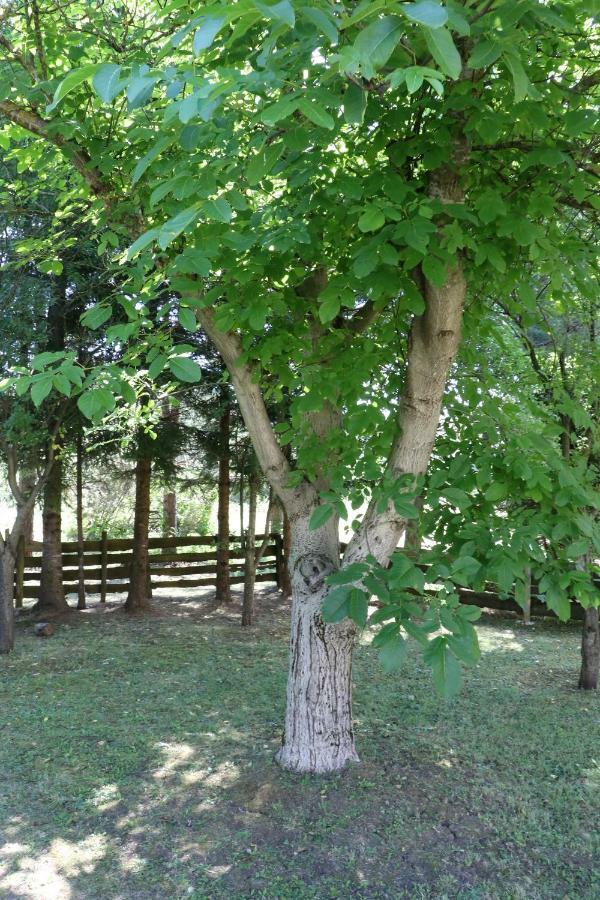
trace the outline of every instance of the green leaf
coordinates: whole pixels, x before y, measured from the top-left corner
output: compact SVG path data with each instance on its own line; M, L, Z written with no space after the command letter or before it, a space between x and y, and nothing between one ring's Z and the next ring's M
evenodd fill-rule
M267 18L271 20L283 22L293 28L295 24L295 15L293 7L288 0L282 0L272 5L254 0L254 6Z
M222 27L226 20L224 17L215 18L211 17L202 20L202 21L195 33L193 41L193 51L195 55L199 55L204 50L209 48L212 44L216 36Z
M379 230L385 223L385 215L376 205L369 205L360 217L358 221L358 227L363 232L370 232Z
M298 101L293 98L284 97L272 104L262 110L260 118L266 125L272 125L289 117L298 108Z
M365 592L357 588L352 588L349 594L348 603L348 617L354 621L359 627L364 628L366 624L368 616L368 597Z
M203 203L201 209L202 215L207 219L227 224L231 221L233 213L231 206L224 198L218 198L213 200L209 200Z
M340 296L332 293L321 302L319 308L319 317L322 323L326 324L336 318L340 310L341 304Z
M328 593L322 605L321 614L324 622L333 624L338 622L347 617L349 609L350 595L353 589L351 586L341 586L335 588Z
M143 234L128 248L127 255L128 260L132 259L156 239L159 233L159 228L153 228Z
M53 387L65 396L70 397L72 388L71 383L67 377L60 371L55 373L52 379L52 383Z
M347 584L361 579L368 569L368 564L364 563L352 563L351 565L344 566L337 571L327 577L327 583L332 585Z
M398 671L401 667L406 657L407 649L405 640L398 634L394 639L389 640L383 645L379 651L379 660L381 667L385 672L390 673Z
M304 6L300 8L302 16L312 22L320 32L326 36L331 44L336 44L338 41L338 29L330 17L323 11L317 8Z
M309 530L313 531L320 528L330 519L334 512L333 506L329 504L321 504L315 508L311 516L309 524Z
M198 363L188 357L176 356L169 359L168 366L174 376L180 381L188 383L198 383L201 379L201 369Z
M475 69L484 68L494 63L499 57L503 49L500 44L487 40L482 40L476 44L467 62L468 67Z
M503 59L506 65L509 70L513 80L515 102L521 102L527 97L530 87L530 82L520 60L516 55L510 54L504 54Z
M138 108L146 104L150 99L159 76L136 75L128 82L126 94L127 94L128 106L130 110Z
M81 412L88 418L93 421L97 421L102 418L105 414L113 410L115 406L115 399L111 391L105 388L96 388L87 391L80 396L77 401L77 405Z
M424 258L422 265L423 272L426 276L427 280L437 287L443 287L447 280L447 273L446 266L437 258L430 254Z
M183 232L187 228L199 218L200 214L200 208L199 204L195 204L179 213L175 216L165 222L158 232L158 244L163 250Z
M135 167L132 177L132 183L137 183L146 170L157 157L161 154L164 149L172 143L173 138L169 136L170 137L164 137L157 141L155 145L139 160Z
M411 67L405 71L405 80L408 93L411 94L415 93L422 85L424 81L424 76L419 67Z
M361 62L362 67L368 77L385 65L392 54L402 35L404 27L403 21L397 17L391 16L386 16L368 25L358 36L354 44L354 50Z
M344 95L343 103L344 115L346 122L353 124L363 124L364 118L367 103L367 93L357 84L351 81Z
M501 482L495 482L485 491L484 496L485 499L491 502L496 502L505 499L508 494L508 489L507 485Z
M264 147L254 156L250 159L245 172L247 181L250 186L256 186L265 176L269 174L283 153L284 146L282 142L277 142Z
M115 99L121 88L120 73L121 75L121 66L112 63L102 64L95 73L92 80L92 86L100 98L106 103L110 103Z
M148 371L150 378L154 380L164 369L167 363L167 357L163 354L159 354L152 362L149 366Z
M94 330L102 326L112 315L112 307L107 305L98 304L87 310L81 317L81 323L90 329Z
M184 329L190 332L195 332L198 327L197 319L193 311L188 307L180 306L178 313L178 321Z
M31 388L31 399L37 409L50 393L53 386L53 379L52 375L45 375L32 383Z
M460 668L456 658L450 650L446 638L441 636L433 639L424 652L424 660L431 666L434 684L440 696L449 699L459 691L461 682Z
M311 121L320 127L331 129L334 127L334 120L321 105L316 102L301 98L298 102L298 109Z
M177 256L175 260L175 266L178 272L185 274L197 274L205 277L210 274L212 267L210 259L207 258L203 250L194 248L186 248L183 253Z
M445 25L448 20L448 13L440 4L429 0L422 0L422 2L409 3L400 5L400 10L411 20L435 29Z
M445 28L436 28L438 29L425 28L425 39L428 47L433 57L440 67L443 72L455 80L459 78L462 70L462 63L460 55L455 45L450 32Z
M51 103L47 106L46 111L48 114L52 112L66 95L77 86L93 77L96 72L101 68L102 64L91 64L72 71L62 80L56 89Z

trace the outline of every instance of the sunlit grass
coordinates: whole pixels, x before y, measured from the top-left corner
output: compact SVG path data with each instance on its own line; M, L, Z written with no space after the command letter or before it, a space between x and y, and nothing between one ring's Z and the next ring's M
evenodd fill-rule
M483 654L479 666L465 673L463 693L447 704L435 696L426 667L415 651L398 677L383 675L369 646L360 645L355 668L357 734L363 764L339 776L317 779L282 774L271 761L280 739L286 672L285 613L266 609L260 626L248 631L214 611L205 621L186 597L164 616L129 620L120 613L82 616L77 623L59 626L53 639L40 640L20 626L16 654L0 662L0 896L38 900L145 898L366 898L594 898L600 895L598 860L600 699L576 691L579 631L548 624L527 629L503 619L479 627Z

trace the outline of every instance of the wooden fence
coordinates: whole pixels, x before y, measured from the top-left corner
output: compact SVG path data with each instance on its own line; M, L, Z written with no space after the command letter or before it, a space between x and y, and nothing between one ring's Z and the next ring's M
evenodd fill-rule
M186 588L215 586L217 567L217 536L184 536L149 538L151 588ZM100 594L100 601L105 602L107 594L127 592L133 552L133 539L108 539L105 531L101 539L84 541L82 546L85 589L87 593ZM32 542L27 555L21 540L17 557L15 581L15 605L21 608L24 598L38 598L41 573L41 542ZM257 566L256 582L272 582L281 585L285 563L282 536L271 532L268 544ZM461 587L458 591L462 603L479 607L523 614L521 607L512 599L501 597L491 589L479 593ZM62 543L63 581L66 593L76 593L78 584L79 572L79 544L73 541ZM244 582L244 554L240 537L233 535L230 539L229 559L230 583L235 584ZM537 596L536 585L532 585L531 616L556 616ZM577 603L571 603L571 619L583 619L583 608ZM264 541L265 535L256 535L257 547Z
M153 588L177 588L208 587L216 585L217 557L217 536L193 536L150 538L150 574ZM87 593L98 593L103 603L107 594L128 591L131 562L133 557L133 539L108 539L105 531L100 540L85 540L82 545L85 589ZM33 542L26 554L24 544L20 541L15 576L15 605L20 608L24 598L37 598L39 591L42 560L40 542ZM260 582L271 581L280 584L284 562L282 536L273 532L257 567L256 580ZM67 593L77 592L79 573L79 544L75 541L62 543L63 582ZM234 584L244 582L244 551L239 537L231 536L229 554L230 582ZM256 535L257 547L264 541L265 535Z

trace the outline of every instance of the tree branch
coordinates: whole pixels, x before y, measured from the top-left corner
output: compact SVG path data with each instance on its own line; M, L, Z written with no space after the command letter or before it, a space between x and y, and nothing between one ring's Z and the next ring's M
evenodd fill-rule
M87 183L93 193L99 196L110 194L110 186L104 179L97 169L91 165L91 160L87 153L72 142L66 140L61 134L52 134L51 129L52 122L43 119L36 113L21 107L9 100L2 100L0 104L0 112L13 123L46 140L58 148L71 162Z
M315 489L305 480L298 488L289 485L291 471L289 464L276 438L255 374L249 364L242 361L243 352L238 336L231 332L220 331L214 321L214 311L210 308L195 310L198 321L220 354L229 372L234 387L241 412L261 467L267 479L285 506L290 516L308 513L318 501Z

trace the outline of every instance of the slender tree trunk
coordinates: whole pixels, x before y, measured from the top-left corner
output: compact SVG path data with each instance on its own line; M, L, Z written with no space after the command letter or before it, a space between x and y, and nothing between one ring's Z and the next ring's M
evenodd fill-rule
M23 535L25 546L25 554L30 556L33 539L34 520L35 506L28 511L23 523ZM36 478L34 474L30 473L25 473L20 480L20 487L21 491L24 496L29 496L36 482Z
M129 592L125 604L125 609L129 612L137 612L148 607L151 591L151 587L149 563L149 527L151 472L152 464L150 458L140 457L136 463L136 481L134 527L133 538L134 544L131 568Z
M527 567L525 570L525 582L523 604L523 623L526 625L531 625L531 601L532 581L531 568Z
M6 542L0 550L0 655L9 653L14 647L14 608L13 599L14 587L15 557L9 545Z
M320 773L341 770L349 762L359 760L354 745L352 713L352 653L355 634L355 625L348 619L336 625L324 624L321 617L321 606L328 589L324 578L339 567L339 545L336 520L316 532L308 530L309 517L292 521L292 547L290 560L292 572L292 602L290 652L285 727L282 745L276 760L288 771Z
M166 538L177 535L177 499L175 491L168 491L163 494L163 533Z
M39 598L35 608L35 612L61 612L70 609L65 597L63 581L61 531L62 480L63 468L61 457L55 459L44 489L43 498L43 540L42 561Z
M257 494L258 496L259 478L258 473L253 472L249 479L249 499L248 522L245 544L245 572L242 617L242 626L251 626L254 622L254 594L256 577L257 561L255 550L256 534Z
M230 528L229 519L230 485L230 408L226 407L221 417L219 425L219 470L218 493L218 525L217 548L216 596L219 603L226 603L231 601L229 564L229 532Z
M81 433L79 433L77 438L76 461L76 515L78 566L78 593L77 610L86 610L84 555L83 506L83 447Z
M579 681L579 688L585 690L596 690L598 686L598 678L600 666L600 632L599 615L600 611L597 607L585 609L581 649L582 662Z
M241 467L239 474L239 504L240 526L240 545L243 552L245 543L244 523L245 517L244 505L245 481L243 469Z

